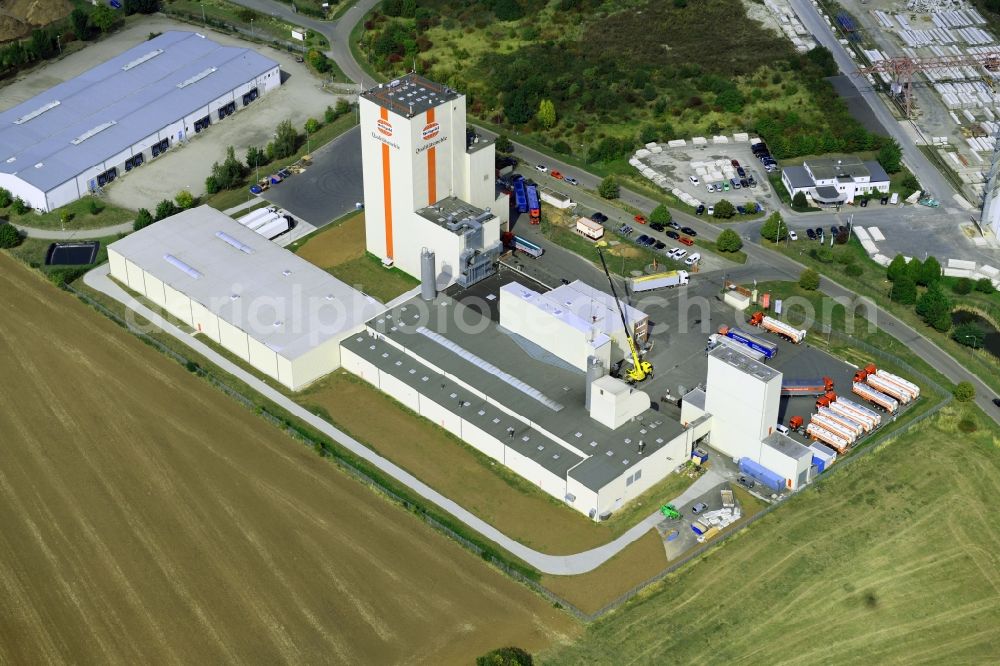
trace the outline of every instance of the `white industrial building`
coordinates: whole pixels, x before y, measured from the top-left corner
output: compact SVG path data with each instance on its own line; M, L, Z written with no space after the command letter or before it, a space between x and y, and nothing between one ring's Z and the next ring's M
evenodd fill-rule
M791 166L782 168L782 182L791 197L802 191L818 203L833 204L852 202L857 196L875 193L888 194L890 183L889 176L877 161L863 161L855 157L823 158L807 160L800 166Z
M432 271L439 289L457 282L465 287L491 274L501 250L500 234L507 229L509 209L507 196L497 194L495 183L495 145L489 141L480 141L467 133L465 97L456 91L411 73L401 78L363 92L359 98L366 219L366 241L368 251L413 276L421 277L421 252L425 247L435 253L435 264L424 269Z
M262 372L295 391L341 366L340 341L363 328L365 321L385 309L378 301L356 290L220 212L205 205L164 219L107 246L111 276Z
M728 347L720 346L708 353L706 389L692 391L683 398L681 423L708 416L711 420L709 442L712 447L735 460L747 459L778 475L785 489L794 490L808 483L812 456L809 449L777 431L778 416L783 374Z
M278 64L248 48L224 47L196 32L170 31L137 46L0 114L0 185L39 211L50 211L97 190L249 104L282 83Z
M343 340L341 352L342 366L535 484L554 497L596 520L609 514L650 488L688 459L693 446L707 434L710 417L697 418L685 426L652 408L651 395L607 374L608 363L591 359L581 369L580 358L590 346L591 325L560 306L550 293L540 294L520 284L508 283L497 287L500 324L461 302L441 294L430 305L417 297L369 321L365 332ZM610 338L599 330L592 335L602 353L610 347ZM511 319L529 324L518 333L502 324ZM476 334L466 334L454 323L460 321L477 329Z

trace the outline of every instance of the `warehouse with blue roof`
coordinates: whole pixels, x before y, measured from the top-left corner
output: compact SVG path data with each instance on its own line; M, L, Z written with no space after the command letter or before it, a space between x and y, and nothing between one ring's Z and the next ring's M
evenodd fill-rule
M223 46L196 32L170 31L131 49L0 114L0 185L38 210L49 211L97 191L125 173L139 167L232 114L281 84L280 65L250 49Z

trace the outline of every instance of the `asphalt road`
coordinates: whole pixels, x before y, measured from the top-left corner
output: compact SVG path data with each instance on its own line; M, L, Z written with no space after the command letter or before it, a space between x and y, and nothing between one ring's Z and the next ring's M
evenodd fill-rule
M878 95L872 88L866 78L853 75L857 67L817 9L809 0L789 0L790 4L803 24L814 36L819 43L831 51L840 70L852 82L879 122L900 145L903 152L904 162L917 178L925 190L931 192L937 199L945 201L953 201L957 193L952 186L919 149L906 129L897 121Z
M238 4L310 29L322 34L330 43L330 50L326 51L327 56L334 60L347 77L353 82L361 84L364 89L377 83L369 77L355 60L350 49L350 32L365 14L378 4L380 0L360 0L339 19L332 21L323 21L292 11L291 6L272 0L232 0Z
M313 164L302 174L294 175L264 192L262 197L292 213L295 217L303 220L318 228L354 210L357 202L363 201L363 182L360 140L360 129L356 126L313 153Z

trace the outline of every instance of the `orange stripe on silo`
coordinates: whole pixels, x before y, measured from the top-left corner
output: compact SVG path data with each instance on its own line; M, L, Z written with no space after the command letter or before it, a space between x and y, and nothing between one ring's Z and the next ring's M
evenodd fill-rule
M393 234L392 223L390 157L389 146L383 142L381 147L382 157L382 171L385 224L385 236L386 256L391 259L394 258L393 247ZM388 121L388 113L387 109L383 107L380 111L381 119Z
M436 187L436 148L431 146L427 151L428 185L428 206L437 202ZM429 124L435 122L435 108L429 108L426 115L427 117L426 123Z

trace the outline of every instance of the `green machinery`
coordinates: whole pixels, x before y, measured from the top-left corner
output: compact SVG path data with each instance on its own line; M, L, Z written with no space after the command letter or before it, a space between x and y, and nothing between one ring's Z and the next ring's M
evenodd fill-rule
M673 504L667 504L660 507L660 512L668 519L680 519L681 515L679 511L675 508Z
M625 314L620 302L600 245L598 245L597 250L605 273L608 279L610 287L624 327L631 355L632 367L625 374L626 380L630 383L639 383L652 376L653 367L650 362L640 357L634 338L634 335L628 324Z

